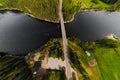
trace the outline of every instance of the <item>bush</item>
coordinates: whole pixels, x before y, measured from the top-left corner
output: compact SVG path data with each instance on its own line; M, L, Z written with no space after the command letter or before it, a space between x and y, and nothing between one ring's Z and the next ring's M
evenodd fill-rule
M101 1L106 3L109 4L113 4L117 2L119 0L101 0Z
M100 42L102 46L106 46L112 48L116 48L120 46L120 42L118 41L113 40L109 39L104 39L100 41Z
M82 42L80 46L84 49L87 50L92 50L96 48L96 43L94 42L83 42L83 44Z
M98 0L92 0L90 1L96 4L98 4Z
M74 42L79 45L81 44L81 40L77 38L73 37L69 38L68 39L73 42Z

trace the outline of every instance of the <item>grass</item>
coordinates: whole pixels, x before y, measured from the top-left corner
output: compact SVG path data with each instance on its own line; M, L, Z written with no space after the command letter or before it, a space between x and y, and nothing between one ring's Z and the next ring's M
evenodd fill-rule
M87 10L115 10L120 11L120 0L117 1L116 3L112 4L106 3L101 0L63 0L63 4L64 16L65 21L70 21L73 17L73 15L77 12L79 12Z
M59 21L59 12L58 14L59 10L59 0L55 0L49 1L51 0L11 0L13 1L9 0L0 0L0 9L14 9L15 8L28 14L30 14L37 18L50 21L52 22L56 22Z
M96 3L92 2L92 0L80 0L81 9L107 9L111 8L111 5L109 4L107 4L99 0L95 0L98 2Z
M100 70L104 79L105 80L119 80L120 78L120 74L119 76L120 70L119 72L120 69L119 64L120 66L119 60L120 62L120 56L119 55L120 53L117 51L120 51L120 47L118 48L113 49L115 48L107 48L99 47L97 50L96 48L94 52L93 52L97 60L98 64L100 68Z
M20 0L0 0L0 9L17 9L26 13L34 16L35 17L40 19L49 21L54 22L59 22L59 0L51 0L53 1L47 0ZM110 3L110 0L83 0L63 0L63 10L64 20L66 21L70 21L73 17L76 12L78 12L86 10L115 10L120 11L120 0L116 0L114 4Z
M86 80L90 80L87 73L81 64L81 61L80 63L79 58L76 53L74 53L71 49L70 51L70 60L73 68L76 69L78 69L76 70L80 72L79 73L83 76L79 76L79 80L81 78L84 80L85 79Z
M63 10L64 20L66 21L72 19L74 13L78 11L80 9L79 0L63 0Z
M73 66L78 65L78 66L83 68L83 70L81 69L83 72L84 70L84 74L80 71L79 75L79 79L81 80L85 78L84 77L83 75L85 74L85 75L89 77L90 80L102 80L101 71L100 73L99 66L97 65L93 67L91 67L88 65L88 61L95 58L93 54L91 54L93 55L89 57L87 56L86 55L81 47L76 43L78 41L73 42L75 41L72 41L68 40L69 46L69 48L75 53L69 53L75 55L76 55L77 59L75 58L77 60L71 60L73 61L80 62L79 66L78 64L74 64Z
M91 53L91 56L90 57L86 56L82 49L84 47L80 47L81 43L83 46L83 42L72 40L71 42L70 40L68 41L69 43L70 50L71 48L73 52L74 51L75 56L76 55L76 53L79 58L80 63L81 61L81 66L84 68L91 80L119 80L120 78L120 74L119 76L120 70L120 66L119 68L120 62L119 64L120 58L120 46L113 46L115 47L111 46L115 44L111 43L111 39L109 43L109 40L106 42L110 44L108 45L103 45L103 43L99 43L103 40L95 42L96 44L95 46L97 47L90 49L87 50ZM93 67L89 67L88 62L91 59L96 59L97 63L97 65ZM88 44L90 43L92 42L88 42ZM116 42L119 43L119 41ZM86 44L85 42L84 44ZM89 45L88 46L89 48Z
M9 0L0 0L0 9L16 9L24 12L28 14L32 15L37 18L44 20L50 21L53 22L59 22L59 0L51 0L53 1L47 0L31 0L33 1L29 0L11 0L13 1ZM63 0L63 13L65 21L70 21L73 17L75 13L80 11L87 10L92 10L90 9L99 10L118 10L119 12L120 8L120 0L119 0L115 3L114 4L104 3L103 1L99 0Z

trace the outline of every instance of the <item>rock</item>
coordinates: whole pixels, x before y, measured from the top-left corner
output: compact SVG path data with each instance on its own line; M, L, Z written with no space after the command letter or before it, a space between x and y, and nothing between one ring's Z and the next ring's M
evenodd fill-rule
M110 39L115 40L119 40L119 38L114 34L111 33L106 35L105 34L104 39Z

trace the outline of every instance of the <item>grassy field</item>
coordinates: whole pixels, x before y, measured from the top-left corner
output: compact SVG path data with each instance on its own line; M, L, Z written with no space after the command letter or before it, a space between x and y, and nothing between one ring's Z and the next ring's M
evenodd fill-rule
M89 60L94 59L95 58L93 54L91 57L86 56L86 55L81 47L77 44L75 44L77 43L69 40L69 48L74 52L69 54L71 55L71 54L76 56L78 58L74 58L75 60L73 61L77 62L79 62L79 64L75 63L77 64L73 64L73 66L77 66L76 65L80 68L80 67L83 68L79 70L79 69L76 68L78 67L75 67L79 72L78 71L79 75L79 79L81 80L85 79L86 80L102 80L101 71L100 73L99 66L97 65L93 67L90 67L88 64ZM72 64L73 63L75 62L72 62ZM72 55L71 57L73 57Z
M117 1L118 0L116 0L115 1L115 3L113 4L109 2L112 1L113 1L115 0L112 0L63 0L63 5L64 15L65 21L69 21L71 18L72 20L72 18L74 14L74 13L83 11L88 10L115 10L120 11L120 0Z
M24 12L32 15L37 18L45 20L53 21L54 22L59 21L59 13L58 15L59 9L59 0L51 0L53 1L47 0L0 0L0 9L12 9L16 8Z
M115 48L107 48L99 47L99 48L94 50L93 52L98 63L100 71L101 71L102 75L104 80L119 80L120 78L120 74L119 76L120 70L120 65L119 67L120 63L119 60L120 62L120 47L118 48L113 49Z
M65 21L70 20L72 18L74 13L77 12L78 12L79 8L80 10L79 0L63 0L63 13Z
M120 67L119 64L120 66L119 60L120 62L120 46L114 46L114 47L110 45L117 45L112 43L111 44L111 40L107 40L107 43L109 43L109 45L104 45L100 43L103 42L102 40L98 42L95 42L95 48L89 48L85 49L84 47L84 50L88 50L91 54L91 56L88 56L84 53L82 45L83 45L89 44L86 46L90 47L88 46L92 46L88 43L92 43L91 42L85 43L82 42L77 40L68 40L69 44L70 51L71 49L73 53L69 53L71 54L70 55L72 54L72 57L74 57L73 55L77 56L73 62L72 63L74 67L78 70L75 66L76 66L76 65L83 68L83 70L81 69L82 71L86 71L84 73L86 72L86 76L88 76L90 80L119 80L120 78L120 74L119 76L120 71ZM88 63L91 59L95 59L97 61L97 65L93 67L90 67L88 64ZM84 75L81 71L78 72L80 72L79 75L82 75L82 79L84 78L83 74ZM77 62L82 63L78 65L79 64L75 64L73 63ZM119 41L115 41L118 42L119 45ZM80 77L81 79L81 76Z

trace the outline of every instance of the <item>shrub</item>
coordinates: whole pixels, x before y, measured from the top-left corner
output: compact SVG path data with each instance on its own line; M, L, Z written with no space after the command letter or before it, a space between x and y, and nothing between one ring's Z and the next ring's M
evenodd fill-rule
M104 39L100 41L100 42L102 46L106 46L112 48L116 48L120 46L120 42L118 41L117 41L110 39Z
M86 50L92 50L96 48L96 43L94 42L85 42L81 44L81 47Z
M101 0L101 1L106 3L109 4L113 4L117 2L119 0Z

